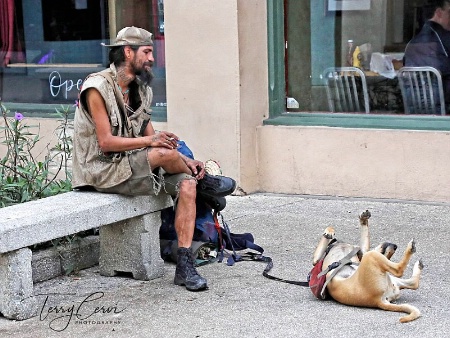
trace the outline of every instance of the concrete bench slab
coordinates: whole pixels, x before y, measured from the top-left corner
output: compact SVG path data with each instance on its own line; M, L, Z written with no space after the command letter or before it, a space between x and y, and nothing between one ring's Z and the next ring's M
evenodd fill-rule
M100 228L100 273L111 277L119 272L130 272L135 279L147 280L163 276L163 262L160 256L159 234L160 218L160 210L172 206L172 197L163 193L156 196L144 196L130 197L121 195L74 191L38 200L24 203L0 209L0 312L7 318L22 320L35 316L37 309L33 300L32 256L30 246L94 228Z
M15 205L0 209L0 254L72 234L109 224L158 211L172 205L171 197L165 193L157 196L142 196L132 197L113 194L106 194L95 192L80 192L74 191L30 202Z

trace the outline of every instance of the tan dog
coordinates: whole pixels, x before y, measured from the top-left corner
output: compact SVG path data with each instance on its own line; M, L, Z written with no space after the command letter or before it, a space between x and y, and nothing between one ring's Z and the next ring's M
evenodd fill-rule
M400 318L400 322L404 323L417 319L420 315L420 311L414 306L407 304L396 304L390 303L400 298L400 290L405 288L414 290L418 288L423 265L420 260L415 263L413 270L412 277L408 279L401 279L403 274L412 255L416 251L414 239L410 241L399 263L389 261L397 248L396 244L384 243L369 252L370 243L368 221L371 215L368 209L359 216L361 229L360 240L360 252L351 258L352 263L341 268L327 285L328 292L332 298L343 304L354 306L378 308L389 311L404 312L409 314ZM354 249L353 245L340 242L335 242L326 256L323 265L323 271L331 264L342 259ZM314 266L320 259L335 236L333 227L327 227L314 253L313 260ZM327 279L333 273L332 269L327 275Z

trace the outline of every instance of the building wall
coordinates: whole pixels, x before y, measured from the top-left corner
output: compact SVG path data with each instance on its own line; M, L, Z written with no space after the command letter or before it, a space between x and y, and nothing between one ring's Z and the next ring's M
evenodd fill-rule
M165 0L168 115L168 127L187 140L197 157L202 160L212 158L220 161L225 174L236 178L243 189L248 192L262 191L275 193L308 194L443 201L450 200L450 188L447 170L450 164L450 133L446 132L309 127L263 126L262 121L268 116L266 23L265 0L199 0L194 2L187 0ZM185 13L196 13L195 19Z
M36 144L33 150L33 155L39 159L39 156L44 156L48 153L47 148L49 145L49 148L57 143L57 135L55 131L60 123L56 118L51 119L43 118L29 118L25 117L21 122L29 127L29 132L35 134L39 134L41 138ZM0 158L4 157L7 150L6 145L0 143ZM3 141L4 135L4 131L0 129L0 141ZM0 118L0 127L4 127L5 125L3 118Z
M258 150L260 174L260 190L281 193L363 197L405 199L431 201L450 201L450 181L448 170L450 163L450 132L361 129L318 127L258 126Z
M214 0L166 0L165 5L166 61L167 96L168 100L168 127L184 139L193 150L196 157L201 160L214 159L220 162L224 174L237 178L249 191L258 190L256 128L268 114L268 98L266 9L265 0L234 0L230 1Z
M241 185L244 190L255 191L260 189L259 180L260 176L258 165L258 148L256 127L262 125L263 120L269 117L268 87L267 42L267 22L266 1L256 0L239 0L238 5L239 49L240 99L240 133L239 137L240 177Z

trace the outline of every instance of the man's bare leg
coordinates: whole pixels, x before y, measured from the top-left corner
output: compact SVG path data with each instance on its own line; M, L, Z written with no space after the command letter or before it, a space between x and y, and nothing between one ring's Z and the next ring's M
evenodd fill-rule
M160 147L161 148L151 148L148 153L148 159L151 164L152 168L162 167L167 173L172 174L184 173L192 175L192 171L188 167L176 149L172 150Z
M179 195L177 203L175 219L175 227L177 234L178 240L177 261L177 265L175 273L174 284L179 285L184 285L188 290L193 291L203 290L207 288L207 280L198 274L195 267L191 249L190 248L194 231L196 212L196 188L197 182L193 179L184 179L179 184Z
M178 240L177 260L177 264L174 281L175 285L184 285L188 290L193 291L203 290L207 288L207 283L206 279L200 276L195 268L191 248L195 225L196 211L197 180L193 177L184 179L178 183L179 190L175 218L175 228ZM177 150L172 150L164 148L151 148L148 153L148 158L152 168L160 167L170 174L185 174L192 175L192 171L188 166ZM209 199L213 199L218 195L225 195L231 193L235 188L236 182L230 178L214 178L210 177L205 181L206 175L201 181L201 189L202 193L209 195Z
M196 210L196 188L197 182L193 179L186 179L179 183L179 196L177 202L175 218L175 228L178 240L178 247L182 247L189 248L191 245L195 226Z

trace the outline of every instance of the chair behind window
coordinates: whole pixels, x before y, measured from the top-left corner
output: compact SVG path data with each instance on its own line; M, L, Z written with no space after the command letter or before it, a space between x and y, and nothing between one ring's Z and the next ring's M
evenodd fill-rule
M335 112L362 112L369 113L370 109L367 86L365 75L361 69L354 67L329 67L323 73L323 77L326 87L328 102L330 111Z
M440 72L436 69L432 67L403 67L398 72L399 85L401 90L405 112L407 114L438 114L445 115L445 105L442 80Z

